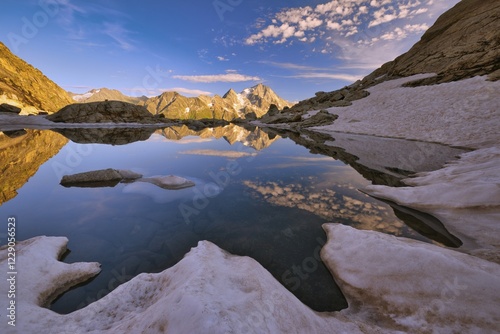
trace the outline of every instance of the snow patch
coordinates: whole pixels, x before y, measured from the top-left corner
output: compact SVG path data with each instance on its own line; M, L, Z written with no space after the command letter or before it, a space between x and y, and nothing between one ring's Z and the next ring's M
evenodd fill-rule
M98 264L86 263L65 264L56 260L67 242L66 238L40 237L17 243L19 272L17 284L19 293L16 300L18 309L22 311L14 329L2 323L2 333L36 333L42 328L48 333L226 333L389 333L414 332L494 332L500 319L498 308L500 301L500 265L433 245L335 224L324 225L329 239L321 253L323 260L334 275L348 299L350 307L340 312L318 313L305 306L256 261L250 258L231 255L210 242L200 241L178 264L158 274L141 274L120 286L103 298L82 309L66 315L59 315L40 306L48 292L57 291L60 286L78 282L78 278L95 275L99 271ZM6 305L8 280L0 280L0 301ZM6 267L7 258L5 246L0 252L0 266Z

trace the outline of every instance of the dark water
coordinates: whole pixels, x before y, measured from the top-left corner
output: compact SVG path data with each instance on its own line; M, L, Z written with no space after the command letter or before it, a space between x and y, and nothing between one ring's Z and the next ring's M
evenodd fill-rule
M309 149L273 134L233 127L229 130L206 130L194 136L179 129L168 129L141 136L139 141L128 143L117 140L112 145L91 143L99 140L72 138L51 158L36 168L33 176L17 190L17 195L0 205L0 218L4 221L10 216L16 216L18 224L17 239L21 240L40 235L69 237L68 252L64 262L96 261L102 264L102 271L96 278L62 295L51 307L55 312L68 313L101 298L122 283L143 272L159 272L175 264L201 240L208 240L231 253L253 257L266 268L284 285L306 304L318 311L340 310L348 305L326 268L319 259L319 250L327 240L321 226L329 221L430 242L432 238L444 244L451 238L432 236L436 229L418 228L419 220L410 212L394 211L390 205L361 193L358 189L371 183L352 167L329 156L310 153ZM121 183L113 187L79 188L65 188L58 183L63 175L107 168L128 169L149 176L174 174L195 181L196 187L179 190L166 190L149 183Z

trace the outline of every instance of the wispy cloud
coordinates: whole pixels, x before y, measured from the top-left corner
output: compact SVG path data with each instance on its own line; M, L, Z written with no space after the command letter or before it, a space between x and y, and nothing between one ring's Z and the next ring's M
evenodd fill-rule
M322 73L316 72L314 73L305 73L288 76L286 77L291 78L316 79L325 79L340 80L344 81L353 82L362 78L364 77L361 75L342 74L328 73Z
M231 70L224 74L202 75L177 75L173 76L174 79L178 79L192 82L203 83L228 82L236 82L255 81L259 81L263 80L260 77L254 76L245 75L237 73Z
M118 45L121 49L129 51L135 49L134 42L129 36L132 33L120 24L116 23L105 22L104 25L103 33L113 39Z
M318 79L340 80L345 81L352 82L362 78L362 75L358 75L343 73L335 72L333 71L337 69L329 68L322 68L291 63L285 62L285 63L269 61L259 61L259 63L266 64L272 66L290 70L290 71L295 72L293 75L283 76L287 78Z
M125 28L125 24L126 20L130 19L129 15L118 10L97 4L92 4L86 3L77 5L71 0L43 0L49 5L54 6L57 10L56 20L66 34L65 39L72 45L85 47L106 46L103 42L102 36L105 36L115 41L117 46L122 49L127 51L135 49L135 41L130 38L133 32ZM103 22L101 23L91 23L93 22Z
M264 64L281 68L295 70L324 70L319 68L315 67L297 64L286 62L279 62L269 61L265 60L267 61L259 61L258 63Z
M192 89L180 87L176 87L172 88L165 88L159 89L160 92L164 92L173 91L183 94L195 96L204 95L213 95L213 93L208 91L205 91L197 89Z

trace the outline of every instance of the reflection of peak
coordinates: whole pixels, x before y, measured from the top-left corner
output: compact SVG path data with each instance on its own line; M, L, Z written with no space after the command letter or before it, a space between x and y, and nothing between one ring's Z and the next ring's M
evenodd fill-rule
M255 128L251 130L232 124L224 127L208 128L198 131L189 129L186 125L169 127L162 130L158 130L157 133L171 140L180 140L188 136L197 136L201 138L214 138L218 139L223 138L232 145L237 142L239 142L246 146L251 147L257 150L261 150L270 146L275 141L281 137L270 135L258 128Z

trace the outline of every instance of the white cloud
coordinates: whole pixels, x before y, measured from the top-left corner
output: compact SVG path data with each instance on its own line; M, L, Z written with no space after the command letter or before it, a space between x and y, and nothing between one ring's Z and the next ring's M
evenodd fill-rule
M231 71L228 73L223 74L207 75L176 75L172 77L175 79L179 79L181 80L201 83L229 82L234 82L257 81L261 81L262 79L256 76L250 76L237 73Z
M332 72L336 69L328 68L321 68L291 63L284 62L260 61L259 63L290 70L292 72L296 72L292 75L286 76L287 78L306 79L319 79L340 80L344 81L353 82L363 77L361 75L357 75L334 72Z
M340 74L320 72L312 72L310 73L306 73L298 74L290 76L286 76L289 78L293 78L314 79L323 79L340 80L350 82L354 82L360 79L364 76L357 75L345 74Z
M196 96L203 95L213 95L213 93L211 92L195 89L192 89L180 87L175 87L173 88L165 88L159 89L160 94L164 92L174 91L183 94Z
M228 59L223 56L217 56L217 59L220 61L229 61L229 59Z
M436 17L461 0L438 1L432 0L331 0L313 7L309 6L285 9L266 19L259 19L259 29L244 40L246 45L252 45L270 43L279 44L310 43L313 52L333 54L337 59L345 60L345 64L356 68L375 68L408 50L410 46L414 44L425 30L435 21Z

